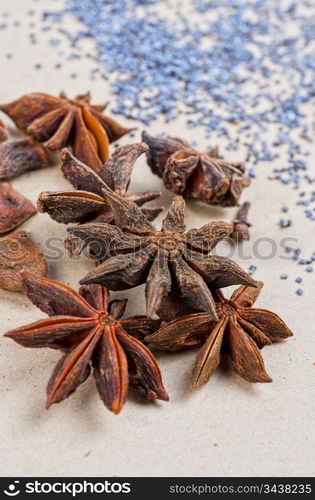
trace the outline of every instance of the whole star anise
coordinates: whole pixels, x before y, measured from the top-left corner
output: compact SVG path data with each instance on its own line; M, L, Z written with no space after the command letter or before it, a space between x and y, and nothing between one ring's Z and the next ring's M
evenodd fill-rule
M121 320L127 300L114 300L109 303L109 292L101 286L97 285L81 287L79 293L64 284L49 279L41 278L23 271L22 277L24 289L31 301L50 317L10 331L4 334L25 347L48 347L63 351L64 355L56 365L47 387L47 407L68 397L89 376L92 365L98 391L102 400L109 410L119 414L125 402L129 385L133 386L149 399L161 399L167 401L169 398L163 386L160 371L156 361L149 349L127 332L153 332L160 323L142 316L136 316Z
M72 145L75 156L96 171L100 169L105 161L109 160L109 144L130 131L130 129L123 127L114 120L101 112L107 105L91 105L89 93L76 96L74 99L70 99L63 93L56 97L43 93L30 93L8 104L0 105L0 109L12 119L18 128L34 137L38 142L44 142L44 146L51 151L58 151L68 145Z
M141 206L146 202L160 197L161 193L153 191L133 194L126 194L134 164L137 158L147 150L147 146L143 143L118 147L112 156L97 173L78 160L65 148L61 154L61 169L64 176L78 191L43 192L39 195L37 206L40 212L47 213L57 222L66 224L77 222L82 223L93 220L100 222L113 223L113 216L110 205L103 191L107 185L114 191ZM77 255L81 253L83 241L70 234L65 243L71 255ZM164 208L160 207L150 207L141 209L148 219L153 220Z
M197 199L209 204L228 206L236 205L244 188L250 184L250 179L245 173L245 168L243 162L229 162L219 158L218 148L209 148L205 153L200 153L189 145L186 141L176 138L155 138L143 132L142 139L149 147L147 154L147 161L153 172L163 179L165 186L169 189L185 198Z
M84 284L101 283L113 290L120 290L134 287L146 282L147 315L151 317L159 307L162 299L172 289L179 295L187 298L192 305L205 310L216 319L215 305L208 285L219 287L242 283L255 286L255 281L235 263L227 258L208 255L215 245L232 231L232 226L225 222L210 222L199 229L195 229L185 232L186 227L184 222L185 202L181 196L175 197L159 231L148 221L137 205L106 188L105 194L111 205L116 227L105 223L88 223L77 227L67 228L69 232L81 238L93 248L94 244L103 250L99 258L102 262L80 282Z
M277 314L270 311L251 307L256 300L263 285L262 281L257 283L257 288L245 286L239 287L232 295L230 299L226 299L220 290L213 291L216 302L218 321L214 322L210 316L203 312L195 312L188 310L184 303L171 296L164 300L159 314L164 320L171 321L154 333L146 336L144 340L153 346L165 351L174 351L187 347L203 344L197 355L192 381L194 388L208 381L222 360L232 367L242 378L249 382L271 382L272 380L266 372L263 359L259 351L266 345L282 340L293 335L291 331Z

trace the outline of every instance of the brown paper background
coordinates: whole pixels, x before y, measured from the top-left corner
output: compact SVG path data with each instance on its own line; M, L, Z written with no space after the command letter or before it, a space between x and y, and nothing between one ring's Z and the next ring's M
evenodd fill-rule
M106 410L99 399L92 376L65 402L45 410L45 386L59 353L48 350L24 349L8 339L0 338L1 444L1 475L72 476L298 476L314 474L314 274L308 275L294 262L281 259L277 250L277 255L267 260L234 258L247 270L251 263L259 266L254 278L265 280L265 287L258 301L258 306L275 310L287 323L296 334L292 339L263 349L267 371L273 378L273 384L250 385L232 373L219 369L206 386L192 393L189 387L189 379L195 356L194 352L173 355L157 354L166 387L171 397L171 402L146 403L136 396L130 396L121 414L117 417ZM48 43L53 33L40 33L39 44L32 46L28 43L28 34L39 30L28 26L30 22L38 20L25 14L31 9L57 8L63 2L42 0L40 4L29 0L1 0L1 11L11 11L10 28L0 31L0 100L4 103L30 91L45 91L56 95L63 89L71 96L91 89L95 104L110 99L109 88L104 80L90 81L88 72L93 64L87 60L66 63ZM249 255L257 238L266 236L273 239L278 249L280 240L285 236L297 238L298 244L308 256L314 243L314 229L299 207L294 210L296 193L289 188L266 179L279 162L261 163L257 168L258 176L241 199L253 201L250 219L253 223L251 241L243 247ZM0 291L0 323L2 332L44 316L23 295ZM35 202L40 190L58 190L68 186L55 167L24 175L13 182L14 187ZM85 260L74 262L65 256L57 262L49 261L49 276L76 287L79 280L93 265ZM47 216L38 214L23 225L47 256L47 237L64 237L64 226L57 224ZM232 220L236 210L210 207L190 202L187 211L187 227L199 227L211 219ZM130 191L162 188L161 180L152 175L143 157L136 164ZM159 117L150 129L152 133L163 131L197 141L204 148L207 144L200 129L187 130L181 121L165 125ZM114 295L130 297L127 313L143 312L142 287L128 292ZM283 204L293 207L294 226L286 230L279 229L277 223ZM300 286L293 281L299 274L307 279L303 298L296 296L294 290ZM243 160L245 149L236 153L228 152L227 157ZM163 190L163 202L167 207L173 195ZM278 279L282 271L290 273L287 281ZM64 63L60 70L54 70L54 64L60 60ZM42 70L34 70L35 63L43 63ZM22 23L20 27L11 26L16 18ZM135 141L140 139L141 123L138 129ZM78 72L76 80L69 77L72 72ZM120 143L132 142L125 137ZM122 123L129 123L122 117L118 117ZM5 59L10 51L12 59ZM227 246L221 245L221 253ZM222 138L218 143L224 147Z

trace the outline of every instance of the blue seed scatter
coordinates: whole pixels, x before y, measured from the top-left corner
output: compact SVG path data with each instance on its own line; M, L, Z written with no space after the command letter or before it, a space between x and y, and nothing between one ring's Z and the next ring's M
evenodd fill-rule
M273 161L274 167L270 179L279 183L282 195L280 214L274 214L274 224L287 229L286 234L296 227L294 216L296 210L301 210L312 232L315 219L315 188L314 157L311 153L315 124L313 115L308 112L315 99L315 2L307 0L189 0L182 2L171 0L64 0L63 8L41 13L41 28L29 33L29 44L38 45L41 32L47 36L49 45L56 50L60 62L54 63L52 70L67 66L69 79L79 79L81 75L71 70L71 62L86 58L96 63L90 73L90 80L109 81L114 97L110 111L149 125L159 116L163 116L166 124L181 118L191 130L192 139L198 139L192 130L197 127L211 143L215 143L218 136L224 138L227 150L231 152L246 148L247 171L252 179L264 174L264 163ZM310 263L315 262L315 252L310 256L302 255L302 249L286 248L287 252L296 264L303 265L309 274L314 270ZM10 13L4 11L0 16L0 30L9 28L14 23L18 30L19 20L10 18ZM285 197L285 190L294 190L295 200L292 206L288 206ZM27 13L35 27L40 5ZM85 49L84 41L93 39L94 49ZM40 70L47 61L39 61L33 69ZM69 22L69 16L78 20L78 24ZM250 273L255 272L257 266L251 266ZM296 292L300 296L303 292L299 288ZM279 276L284 279L286 272Z

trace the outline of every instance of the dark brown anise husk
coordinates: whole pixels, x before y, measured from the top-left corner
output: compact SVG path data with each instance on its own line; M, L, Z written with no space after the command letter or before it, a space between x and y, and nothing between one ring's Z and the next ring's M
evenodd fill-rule
M248 221L248 214L251 204L248 202L244 202L240 207L238 211L235 219L233 224L233 228L232 237L238 242L244 240L250 240L250 234L249 229L251 225Z
M65 148L61 154L61 169L64 176L76 189L76 191L42 192L39 196L37 204L38 210L43 213L48 213L52 219L65 224L77 222L82 223L89 221L105 222L110 224L114 222L110 204L104 195L103 189L108 186L117 193L136 203L138 206L142 206L145 202L159 198L162 193L154 191L131 194L126 194L134 164L138 157L148 149L144 143L120 146L97 173L78 160ZM77 255L81 252L83 243L81 239L69 234L65 244L71 255ZM149 207L141 209L148 219L152 221L165 207L157 207Z
M0 288L3 289L16 292L23 292L24 290L22 284L21 271L27 270L38 276L45 276L47 273L47 263L41 251L32 241L29 235L26 231L22 230L4 237L0 238Z
M78 293L62 283L44 278L39 278L25 271L22 275L25 292L33 303L50 317L10 331L4 334L25 347L48 347L62 351L64 354L55 367L47 387L47 407L63 400L76 390L88 377L92 367L99 395L107 408L117 414L121 411L127 396L128 386L133 386L150 400L159 399L167 401L169 397L164 388L159 368L153 355L141 342L132 336L134 331L144 334L154 331L159 325L159 320L151 320L144 316L136 316L125 319L120 319L124 312L127 300L114 300L109 303L109 292L100 285L82 286Z
M162 299L172 289L180 296L186 297L192 305L205 310L216 319L215 304L208 286L223 287L234 284L245 284L255 286L255 281L235 263L227 258L208 255L218 242L231 233L233 227L225 222L211 222L198 229L186 230L184 219L185 203L181 196L175 197L159 231L150 223L137 205L106 188L105 194L110 203L116 226L94 222L68 228L69 232L83 239L93 251L94 245L103 252L97 256L102 262L81 281L82 284L101 283L113 290L121 290L131 288L146 283L147 316L152 317L159 307Z
M199 200L211 205L232 206L236 205L244 188L250 184L250 179L245 173L245 168L243 162L229 162L219 158L218 148L209 148L205 153L200 153L189 145L186 141L176 138L155 138L143 131L142 139L149 147L147 154L147 161L153 172L163 179L164 185L173 192L180 194L185 198L191 198Z
M0 181L9 180L14 178L26 172L33 170L44 168L48 166L48 156L41 146L31 138L21 140L7 141L0 144Z
M44 142L45 147L51 151L60 151L63 147L71 145L75 156L96 171L100 169L105 161L109 160L109 143L117 140L131 130L120 125L115 120L102 113L107 105L91 105L89 93L76 96L74 99L70 99L63 93L56 97L43 93L30 93L8 104L0 105L0 110L7 114L14 122L19 129L29 134L40 142Z
M6 233L14 229L23 223L23 222L36 213L36 209L32 203L14 189L10 183L0 182L0 234Z
M262 281L257 283L257 287L240 286L233 294L230 299L226 299L220 290L213 290L219 320L215 322L207 313L188 310L184 302L171 295L164 300L158 314L169 322L154 333L147 336L144 340L159 349L166 351L175 351L187 347L203 344L198 353L192 377L193 388L207 382L222 360L229 365L244 379L249 382L271 382L272 380L266 372L263 359L259 351L266 345L282 340L293 335L291 331L276 313L252 307L258 296L263 285Z
M9 136L9 134L6 125L0 119L0 143L4 141L8 140Z

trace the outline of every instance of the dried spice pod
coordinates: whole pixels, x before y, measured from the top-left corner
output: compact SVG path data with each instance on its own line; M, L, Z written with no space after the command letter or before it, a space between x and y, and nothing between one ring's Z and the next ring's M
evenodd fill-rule
M239 287L232 295L230 299L225 298L220 289L213 292L215 298L218 317L218 321L214 322L208 314L200 312L185 314L185 305L174 297L169 296L164 302L159 314L167 320L175 318L156 332L145 337L145 341L162 350L169 351L174 351L187 347L203 344L198 353L192 378L192 383L195 388L207 382L222 360L248 382L271 382L272 380L266 372L263 359L259 350L273 342L282 340L293 335L291 331L277 314L266 310L252 307L258 296L263 285L262 281L257 283L257 288L245 286Z
M219 158L218 148L209 148L205 153L200 153L189 145L186 141L176 138L155 138L143 131L142 139L149 147L147 154L147 161L153 172L163 179L165 186L172 191L186 198L196 199L212 205L233 206L237 204L243 189L250 184L250 179L245 173L245 168L243 162L229 162Z
M39 195L37 206L40 212L49 214L52 219L65 224L77 222L82 223L89 221L105 222L110 224L114 222L110 204L106 198L103 191L108 186L117 193L136 203L138 206L142 206L145 202L159 198L162 193L154 191L131 194L126 194L134 164L138 157L148 149L144 142L118 147L110 159L106 162L98 173L94 171L78 160L65 148L61 154L61 169L65 178L75 187L77 191L43 192ZM70 234L64 243L72 256L80 254L83 244L81 239ZM165 207L157 207L149 207L141 209L148 219L152 221Z
M15 190L10 183L1 182L0 185L0 234L6 233L14 229L20 225L26 220L37 212L37 211L33 204L27 199Z
M93 249L94 245L103 252L97 256L102 262L81 281L82 284L101 283L113 290L121 290L131 288L146 283L147 316L152 317L159 307L162 299L172 289L179 295L187 298L193 306L204 308L212 317L216 318L215 304L208 286L223 287L234 284L245 284L255 286L255 281L233 261L227 258L208 255L218 242L231 233L233 227L225 222L211 222L198 229L192 229L186 232L184 217L185 203L182 197L176 196L162 224L162 228L159 232L147 219L136 204L119 196L107 187L105 194L110 203L116 226L103 223L92 222L67 229L70 233L83 239Z
M56 97L43 93L30 93L8 104L0 105L0 109L12 119L18 128L34 137L38 142L44 142L45 147L51 151L60 151L63 147L71 145L75 156L96 171L100 169L105 161L109 160L109 143L117 140L131 130L122 126L114 120L102 112L107 105L91 105L90 100L90 94L88 93L76 96L74 99L70 99L63 93Z
M48 156L42 147L31 138L5 142L0 145L0 181L10 180L24 173L32 170L44 168L48 166Z
M7 140L9 138L9 134L6 126L2 121L1 119L0 121L0 143Z
M76 390L88 377L92 367L99 395L107 408L117 414L121 411L127 396L128 387L132 386L150 400L159 399L167 401L169 397L163 386L161 375L156 361L149 349L132 336L133 330L141 333L154 331L159 325L159 321L149 319L143 316L136 316L121 320L127 300L114 300L109 303L109 292L101 286L97 285L80 287L79 294L69 287L59 282L37 277L25 271L22 276L25 292L33 303L50 317L10 331L4 334L25 347L48 347L63 351L63 355L57 364L48 383L47 390L47 407L63 400Z
M23 292L24 290L22 284L21 271L27 270L38 276L45 276L47 273L47 263L41 251L32 241L29 235L26 231L22 230L4 237L0 238L0 288L3 289L16 292Z
M251 204L248 202L244 202L239 209L236 216L235 220L234 220L232 236L236 241L249 240L250 238L249 228L252 225L248 221L248 214Z

